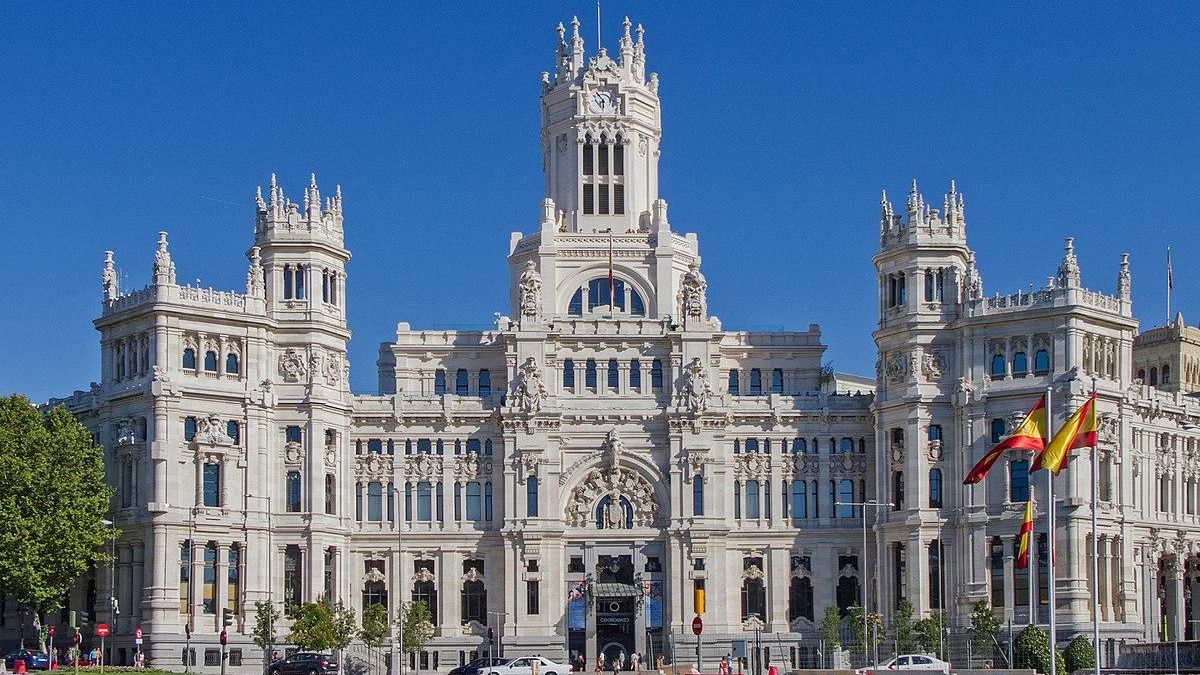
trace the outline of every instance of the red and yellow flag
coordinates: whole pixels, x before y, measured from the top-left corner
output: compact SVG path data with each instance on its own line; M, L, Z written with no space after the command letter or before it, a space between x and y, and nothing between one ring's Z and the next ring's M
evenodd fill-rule
M1094 394L1069 418L1047 446L1044 451L1037 456L1030 467L1030 472L1045 468L1057 475L1066 463L1069 451L1076 449L1095 446L1097 438L1095 407L1096 394Z
M1022 423L1014 433L1004 438L983 456L975 465L963 480L964 485L976 484L982 480L995 462L1002 456L1005 450L1015 448L1041 452L1045 446L1045 438L1047 430L1047 421L1044 394L1029 412Z
M1015 565L1017 569L1025 569L1028 564L1028 557L1031 537L1033 530L1033 501L1031 496L1027 501L1025 509L1024 516L1018 535L1018 550Z

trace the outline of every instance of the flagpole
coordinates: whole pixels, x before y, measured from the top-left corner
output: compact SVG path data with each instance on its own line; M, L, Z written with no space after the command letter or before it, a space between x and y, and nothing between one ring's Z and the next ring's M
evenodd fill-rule
M1054 471L1044 467L1047 487L1047 514L1048 548L1047 573L1048 579L1048 618L1049 648L1049 675L1057 675L1056 653L1055 590L1055 548L1054 544L1055 528L1055 505L1053 489ZM1047 448L1053 438L1052 393L1052 387L1048 386L1046 390L1046 412Z
M1036 539L1032 530L1028 535L1028 540L1026 546L1026 566L1029 579L1027 591L1028 599L1028 625L1034 625L1036 621L1036 579L1035 572L1037 562ZM1036 504L1034 483L1031 479L1029 487L1030 491L1029 500ZM1031 548L1033 555L1029 555Z
M1099 610L1099 583L1097 519L1098 470L1097 461L1097 443L1092 443L1091 480L1091 499L1092 575L1093 635L1094 669L1095 675L1100 675ZM1092 388L1093 406L1097 388L1097 379L1092 377ZM1096 414L1093 407L1092 415Z
M1167 268L1166 311L1166 325L1170 326L1172 318L1171 313L1171 298L1173 287L1173 273L1171 259L1170 246L1167 246Z

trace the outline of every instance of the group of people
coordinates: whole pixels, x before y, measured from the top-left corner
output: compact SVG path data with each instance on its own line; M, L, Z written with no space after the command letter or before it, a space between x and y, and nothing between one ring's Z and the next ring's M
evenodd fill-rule
M598 674L607 672L611 672L615 674L623 670L630 670L634 672L640 672L643 666L643 658L639 653L635 652L627 656L623 649L616 654L611 659L602 654L597 656L595 671Z

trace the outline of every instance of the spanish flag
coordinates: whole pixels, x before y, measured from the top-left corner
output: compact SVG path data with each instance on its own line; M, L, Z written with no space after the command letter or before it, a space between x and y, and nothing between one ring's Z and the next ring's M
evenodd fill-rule
M1030 472L1045 468L1057 475L1066 463L1069 452L1074 449L1095 446L1097 438L1097 429L1094 403L1097 395L1093 393L1091 397L1072 415L1055 435L1045 450L1036 457L1030 468Z
M963 480L964 485L975 484L982 480L993 465L1007 449L1014 448L1029 450L1039 453L1044 449L1047 429L1047 421L1044 394L1029 412L1022 423L1014 433L1004 438L980 459Z
M1028 556L1030 544L1030 540L1033 530L1033 501L1031 496L1027 501L1025 509L1024 516L1018 535L1018 548L1017 557L1015 563L1017 569L1025 569L1028 564Z

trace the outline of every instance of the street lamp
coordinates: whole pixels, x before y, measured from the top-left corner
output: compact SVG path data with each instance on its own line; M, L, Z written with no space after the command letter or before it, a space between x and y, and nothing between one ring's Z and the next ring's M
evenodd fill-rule
M393 591L396 593L398 613L397 619L392 625L392 663L398 674L403 675L404 669L403 636L403 624L405 617L405 603L403 597L403 588L404 582L401 576L400 554L402 549L402 512L401 491L394 485L389 488L395 506L393 508L397 547L397 553L395 565L394 576L397 581L397 588Z
M117 613L117 607L115 593L115 536L116 534L113 521L104 518L101 522L105 527L109 528L110 548L109 575L109 589L110 591L108 604L110 613L109 618L115 628ZM108 659L105 653L104 643L105 639L102 635L101 640L102 644L101 649L101 667L100 672L104 673L104 667Z
M860 507L862 522L862 542L863 558L862 562L864 581L866 574L867 537L867 528L866 507L876 508L876 522L878 518L877 509L883 507L895 508L893 503L874 500L868 500L859 502L850 501L846 502L839 501L835 502L835 506L841 506ZM867 649L869 605L869 596L866 591L865 584L862 590L864 600L863 605L863 646L864 668L869 660ZM879 582L879 569L880 565L878 547L876 546L876 561L874 579L874 592L877 599L880 593ZM878 661L877 642L874 646L876 664Z
M754 649L751 661L750 666L754 675L761 675L762 658L761 641L762 632L765 625L759 614L755 613L750 615L746 623L750 626L754 634Z

